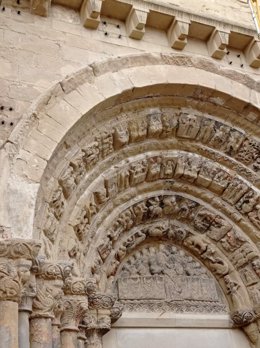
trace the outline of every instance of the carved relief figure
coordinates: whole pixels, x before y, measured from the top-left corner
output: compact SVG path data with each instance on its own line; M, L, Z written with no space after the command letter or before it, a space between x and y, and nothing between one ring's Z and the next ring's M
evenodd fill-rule
M73 168L69 165L70 166L67 166L61 175L59 179L59 182L63 189L63 193L65 198L68 199L68 198L76 188L76 184L74 178Z
M200 120L197 116L185 114L181 114L179 118L178 128L177 132L177 136L183 138L195 139L200 129Z
M235 205L242 196L247 192L249 188L246 183L235 177L224 192L222 196L223 199L229 203L233 205Z
M161 157L153 157L155 158L150 158L148 162L148 169L146 179L148 181L152 181L157 180L160 178L161 168L161 164L162 160Z
M160 177L164 179L168 179L173 178L175 171L176 164L177 160L177 158L172 158L174 159L168 158L164 158L162 161L161 169L161 173Z
M94 141L87 146L82 148L82 152L84 153L83 160L88 170L91 168L99 161L100 157L100 150L98 141Z
M149 115L147 116L148 126L148 136L153 137L159 137L162 131L161 113L155 113L155 114Z
M175 114L171 114L174 112L171 110L167 111L163 112L163 113L161 117L162 126L162 130L161 137L164 138L173 137L175 134L176 129L178 124L177 117Z
M130 140L132 142L136 142L145 140L147 135L147 121L143 119L139 119L134 121L129 122L129 126Z
M119 298L127 308L130 308L136 311L149 310L161 311L162 305L165 310L176 309L176 300L178 306L183 309L187 304L186 299L189 303L199 301L201 306L205 300L209 304L209 308L219 306L223 309L222 301L216 289L215 282L202 265L182 250L173 245L163 244L149 244L144 246L126 259L117 277L117 289ZM223 268L221 270L220 260L215 257L214 262L215 267L219 261L219 268L215 271L224 274ZM198 305L195 311L200 309Z
M139 161L131 165L130 170L130 184L131 186L135 186L145 181L147 173L148 168L147 161L145 160L141 161Z
M119 125L114 128L113 136L114 140L115 141L113 141L115 149L119 149L123 147L128 144L129 140L129 133L127 128L126 125Z

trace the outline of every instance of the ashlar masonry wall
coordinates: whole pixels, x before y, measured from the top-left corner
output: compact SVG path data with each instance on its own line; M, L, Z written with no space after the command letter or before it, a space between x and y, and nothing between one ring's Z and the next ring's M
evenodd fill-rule
M119 20L103 17L97 30L85 29L81 23L78 11L57 5L51 5L50 15L46 18L31 14L29 9L28 2L21 0L19 5L2 0L0 15L0 132L0 145L2 145L14 128L21 117L37 98L49 88L66 76L93 62L97 62L111 56L120 56L143 52L171 52L175 51L170 47L165 31L146 26L144 38L140 41L129 38L126 32L125 23ZM254 26L248 4L242 0L230 1L217 0L209 2L204 0L194 1L171 0L166 2L162 1L156 3L190 12L211 18L230 20L247 28L254 29ZM206 43L196 39L189 39L184 51L187 53L208 56L208 52ZM233 66L240 68L243 58L237 58L234 51ZM246 66L242 68L248 73L257 74L256 70ZM230 58L226 56L220 64L229 64Z

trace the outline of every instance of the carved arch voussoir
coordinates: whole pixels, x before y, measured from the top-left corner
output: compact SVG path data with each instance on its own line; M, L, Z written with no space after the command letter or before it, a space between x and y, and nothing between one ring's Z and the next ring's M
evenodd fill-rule
M21 156L23 151L28 149L28 144L33 141L33 130L45 135L43 130L48 123L48 117L56 121L61 133L50 148L44 159L48 160L52 155L57 145L69 130L79 121L82 116L95 108L99 111L124 102L140 97L138 89L149 86L155 86L155 91L150 94L160 93L156 85L175 84L178 90L186 96L188 91L183 88L179 88L178 84L182 86L191 86L191 95L198 97L210 95L213 104L225 105L246 113L255 112L258 118L258 114L254 107L256 98L259 91L258 82L252 78L231 69L222 68L214 62L204 58L174 53L176 54L142 54L118 58L94 64L83 69L59 83L38 100L35 105L22 119L20 123L9 139L11 143L16 144ZM111 83L120 75L124 82L121 86ZM65 123L58 117L59 110L63 111L64 116L69 115ZM91 98L84 102L84 94L91 93ZM44 157L36 150L33 154L42 158ZM42 175L44 168L43 166L38 173L38 178ZM236 96L230 96L231 90L236 90ZM105 94L106 83L109 88L109 93ZM42 127L38 126L37 118L40 118ZM199 79L199 88L195 87ZM248 103L252 105L252 110L248 107ZM219 94L216 90L216 80ZM176 88L172 87L173 91L175 94ZM252 88L256 94L251 94ZM133 78L138 75L138 79Z

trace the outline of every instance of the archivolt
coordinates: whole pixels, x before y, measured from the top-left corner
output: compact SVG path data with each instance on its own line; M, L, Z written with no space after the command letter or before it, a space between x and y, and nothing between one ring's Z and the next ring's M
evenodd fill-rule
M119 58L106 62L94 64L62 82L50 91L21 122L9 140L19 147L13 167L14 176L27 176L30 182L39 182L39 188L35 202L34 235L43 239L43 252L50 258L69 258L75 260L80 274L87 273L97 279L101 290L108 289L119 265L125 257L146 240L168 240L188 250L199 258L215 275L227 296L231 309L237 311L250 309L254 316L258 315L253 308L259 299L259 235L260 221L259 172L260 168L259 113L256 102L259 97L259 83L252 78L231 69L222 68L211 60L185 55L154 54ZM260 344L254 317L245 324L252 342ZM238 304L234 297L238 294L243 300ZM135 237L137 233L140 238L138 242ZM129 245L129 240L134 240L133 244Z

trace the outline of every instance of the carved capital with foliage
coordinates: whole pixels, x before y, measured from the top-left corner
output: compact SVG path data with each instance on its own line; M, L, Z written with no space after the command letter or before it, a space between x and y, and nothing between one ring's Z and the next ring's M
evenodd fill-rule
M63 291L64 283L69 276L72 269L72 264L65 262L53 262L47 261L43 258L39 258L35 260L33 267L36 277L36 296L33 302L33 317L48 317L55 318L55 312L63 295Z
M8 301L19 302L20 298L21 298L22 288L17 269L16 264L13 260L2 260L4 259L0 260L0 300L3 301Z

